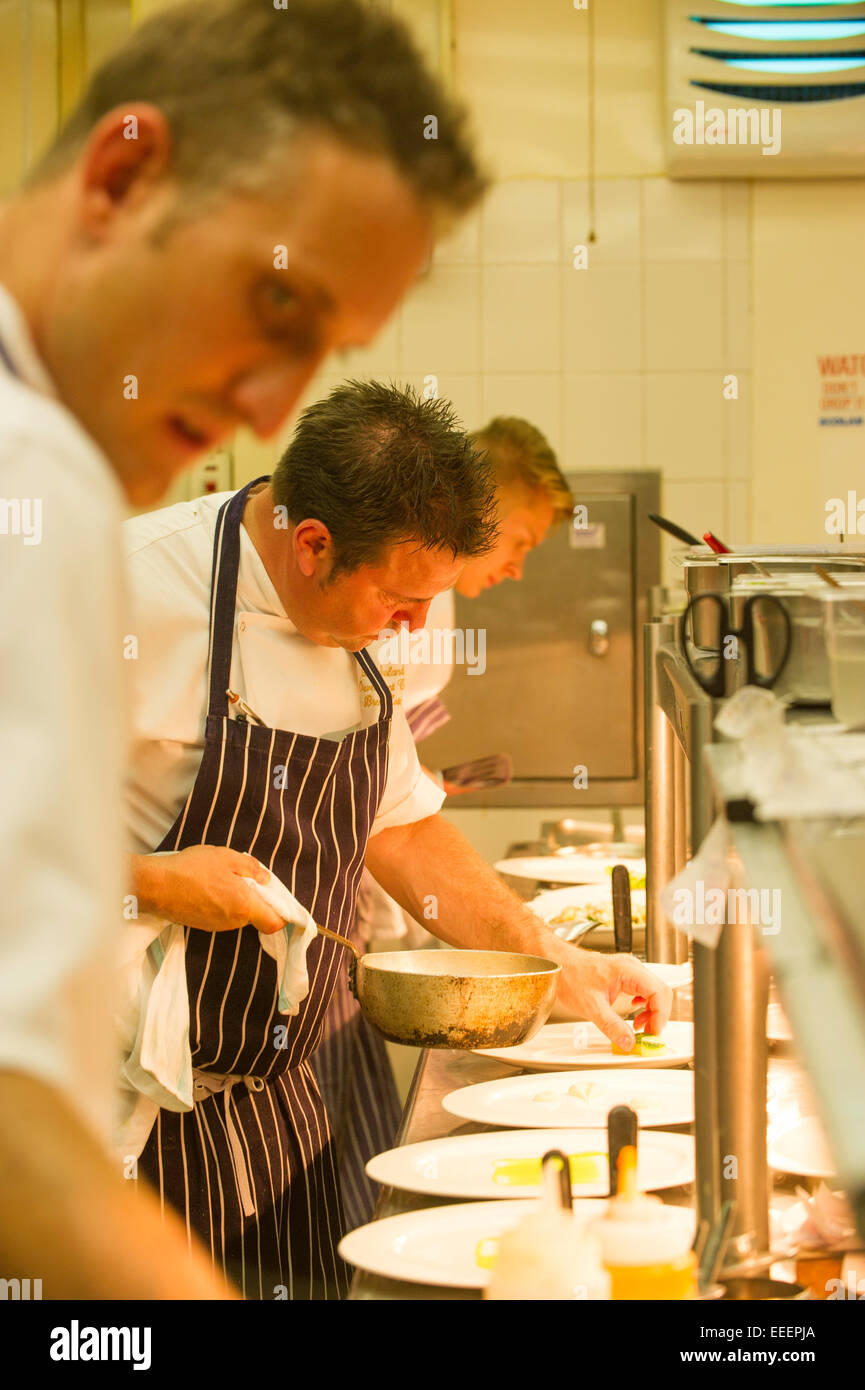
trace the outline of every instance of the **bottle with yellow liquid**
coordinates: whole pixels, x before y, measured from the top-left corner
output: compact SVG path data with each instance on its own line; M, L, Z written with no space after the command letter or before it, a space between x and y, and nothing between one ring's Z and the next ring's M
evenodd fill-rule
M606 1215L591 1226L601 1244L604 1265L611 1277L612 1300L685 1300L697 1297L697 1261L689 1243L687 1231L665 1218L664 1205L659 1199L637 1192L636 1148L627 1146L621 1150L618 1163L618 1194L609 1200Z
M484 1241L478 1252L478 1264L493 1271L483 1297L493 1300L543 1300L610 1299L610 1279L601 1262L601 1249L597 1238L575 1219L572 1207L568 1156L559 1151L550 1151L542 1161L543 1198L537 1205L537 1210L495 1241Z

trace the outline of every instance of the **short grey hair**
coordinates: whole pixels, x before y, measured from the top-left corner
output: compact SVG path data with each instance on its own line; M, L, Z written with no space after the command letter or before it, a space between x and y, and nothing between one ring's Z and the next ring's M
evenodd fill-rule
M144 22L94 74L83 97L27 180L32 185L63 173L84 146L95 124L107 113L136 102L153 103L166 117L172 134L172 174L187 191L199 192L226 187L250 187L272 165L275 148L301 128L330 134L349 147L386 156L419 197L456 214L477 203L486 188L466 130L466 113L428 70L403 23L356 0L285 0L285 8L276 8L273 0L189 0ZM435 138L430 138L429 117L435 117Z

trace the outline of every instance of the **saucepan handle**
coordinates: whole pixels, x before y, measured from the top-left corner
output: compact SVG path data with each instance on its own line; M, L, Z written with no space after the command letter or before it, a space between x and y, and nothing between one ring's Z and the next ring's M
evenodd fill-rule
M355 943L340 934L315 923L315 927L318 933L335 941L342 946L348 949L351 954L348 970L348 979L351 992L355 998L359 1000L356 981L357 971L357 964L361 957L361 953Z

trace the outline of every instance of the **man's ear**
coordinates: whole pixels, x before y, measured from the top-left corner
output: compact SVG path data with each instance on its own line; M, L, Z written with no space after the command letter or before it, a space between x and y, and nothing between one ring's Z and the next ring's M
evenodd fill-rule
M305 577L312 577L317 574L325 578L331 567L333 554L332 539L326 525L315 519L308 519L295 527L294 540L298 566Z
M94 127L78 160L80 186L85 229L99 239L121 205L127 208L143 203L153 190L170 173L172 158L172 139L168 121L159 108L149 103L134 102L106 113Z

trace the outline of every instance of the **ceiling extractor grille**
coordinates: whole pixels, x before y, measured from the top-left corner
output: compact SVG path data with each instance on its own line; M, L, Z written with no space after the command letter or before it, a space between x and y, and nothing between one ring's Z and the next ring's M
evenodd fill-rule
M668 170L676 177L726 177L861 176L865 171L865 3L823 3L819 0L759 0L747 5L738 0L715 0L703 6L686 0L666 0L666 51L665 128Z

